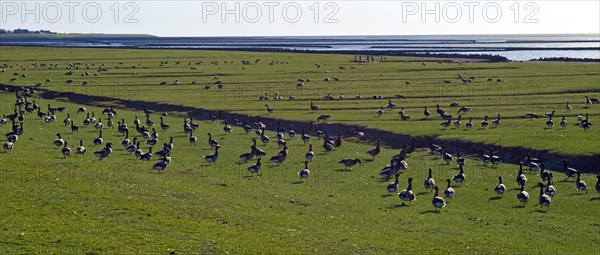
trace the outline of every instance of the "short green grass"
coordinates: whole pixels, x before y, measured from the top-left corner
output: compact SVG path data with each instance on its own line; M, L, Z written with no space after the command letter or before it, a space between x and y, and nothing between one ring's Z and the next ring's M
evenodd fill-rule
M75 134L61 124L67 112L80 127L85 114L75 114L79 105L38 99L39 105L67 106L66 112L58 114L56 123L45 123L33 114L25 115L25 134L21 136L12 151L0 154L0 191L3 197L0 209L0 254L204 254L381 254L385 253L530 254L591 254L600 249L600 195L594 191L595 176L581 176L591 188L587 194L577 192L573 181L559 181L565 176L555 171L557 193L548 212L537 205L539 174L525 172L530 180L526 186L532 200L524 206L517 202L515 176L519 166L502 164L497 168L484 167L474 158L467 158L466 182L456 188L458 196L437 214L430 203L433 194L422 187L428 168L432 168L437 185L445 189L445 180L456 173L455 164L446 165L429 154L415 153L407 160L410 169L401 176L400 188L405 189L407 177L413 177L417 199L409 206L401 206L397 195L387 196L385 189L388 182L378 179L378 172L397 150L385 149L370 163L365 152L374 146L346 141L338 151L323 153L320 140L312 139L317 157L308 165L312 175L303 183L296 175L302 167L307 148L296 138L289 142L290 156L283 166L264 163L262 178L250 177L245 168L252 163L240 164L237 157L248 150L254 134L244 134L237 127L232 134L224 135L221 124L202 122L195 134L199 139L197 146L190 145L182 131L182 114L172 112L165 120L172 128L159 134L160 144L173 135L175 145L172 162L164 173L160 174L150 168L154 162L142 162L124 151L120 143L123 138L115 129L104 128L104 139L116 145L110 158L100 161L91 153L101 147L91 144L97 133L92 127L85 127ZM52 144L58 131L74 150L81 138L88 150L87 154L63 158L58 148ZM212 132L223 148L217 165L208 165L201 156L212 153L206 141L208 132ZM365 160L350 171L344 171L337 161L348 156ZM502 175L509 190L501 199L493 191L498 175ZM143 113L119 110L118 119L124 118L131 127L134 116ZM271 155L279 150L276 143L261 147ZM12 110L13 100L3 100L1 112ZM85 106L99 117L101 108ZM9 124L0 127L3 134L10 130ZM273 138L274 132L266 132Z
M277 92L285 100L268 102L275 112L268 117L315 122L320 113L334 116L331 121L382 129L403 134L422 136L436 136L447 139L460 139L491 143L501 146L513 146L543 150L572 155L600 155L600 147L596 141L600 130L594 127L586 133L576 125L576 115L589 113L592 124L600 114L598 104L584 109L584 96L600 97L600 68L598 63L538 63L534 62L488 63L439 63L433 59L388 57L389 62L353 63L353 55L335 55L179 50L142 50L12 47L1 47L0 63L9 65L0 76L0 82L16 85L43 84L39 89L61 92L72 92L131 100L166 103L242 113L256 116L267 115L264 104L257 97L266 93L272 98ZM463 116L463 126L471 116L477 128L486 114L493 120L499 113L503 117L501 128L484 130L442 129L438 125L443 121L435 113L436 103L456 117L458 109L447 107L454 100L472 108L471 112ZM398 120L397 109L388 111L379 119L374 112L387 104L387 100L351 100L359 93L364 99L376 95L391 97L399 93L408 99L391 99L400 107L413 119L405 123ZM556 110L554 129L545 129L543 113ZM456 78L458 74L477 77L473 83L464 84ZM336 98L343 93L348 100L323 101L322 97L329 94ZM528 112L537 113L542 118L531 121L522 118ZM296 81L300 78L310 78L303 89L296 89ZM73 76L64 76L68 63L75 64ZM431 119L423 120L423 109L426 105L433 114ZM319 112L309 111L310 100L322 107ZM570 125L564 131L558 124L563 115ZM223 82L225 88L217 89L213 75ZM35 64L57 64L55 69L31 65ZM109 70L92 76L102 64ZM323 82L324 78L331 78L338 76L340 81ZM27 78L13 77L14 72L27 74ZM564 110L567 100L573 106L571 111ZM286 100L290 94L296 95L296 101ZM73 79L73 85L64 84L67 79ZM241 60L247 60L252 64L242 65ZM443 84L442 80L450 80L452 84ZM169 86L158 86L164 80ZM81 76L87 70L91 76ZM179 79L180 85L171 85ZM53 80L49 83L43 82L49 78ZM80 85L87 80L88 86Z

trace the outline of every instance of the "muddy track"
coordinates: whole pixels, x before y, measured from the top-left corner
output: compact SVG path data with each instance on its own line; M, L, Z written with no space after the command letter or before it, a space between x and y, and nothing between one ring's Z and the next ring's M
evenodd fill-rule
M54 99L65 100L80 104L99 106L113 106L117 108L124 108L141 111L144 105L149 109L159 112L163 111L184 113L199 120L209 120L210 112L221 119L236 119L254 121L257 117L236 113L232 113L225 111L213 111L201 108L164 103L148 102L137 100L125 100L102 96L95 96L79 94L71 92L44 91L38 91L40 97L47 99ZM388 146L399 150L405 144L409 144L413 137L408 135L400 134L356 125L335 123L315 123L277 119L268 117L260 117L260 121L267 125L270 130L274 131L279 123L283 127L293 126L295 131L299 132L304 129L308 132L313 131L315 126L320 130L332 134L336 134L341 130L343 134L353 129L360 130L366 134L360 139L367 142L374 142L379 138ZM563 170L562 160L567 158L570 166L586 173L600 174L600 155L589 155L579 156L567 155L541 150L518 147L505 147L493 145L495 154L501 157L503 162L517 164L525 158L526 152L531 152L532 156L543 160L547 168L559 171ZM441 144L445 140L448 152L455 154L459 152L464 155L478 155L483 147L491 147L487 143L448 139L440 139L432 137L434 143ZM428 148L430 137L416 136L416 148ZM10 91L15 91L20 87L2 84Z

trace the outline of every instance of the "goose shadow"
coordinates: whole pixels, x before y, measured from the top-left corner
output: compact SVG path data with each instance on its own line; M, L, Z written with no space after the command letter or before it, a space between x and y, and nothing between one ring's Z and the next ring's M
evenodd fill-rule
M535 210L534 211L534 212L541 213L545 213L549 212L549 210L539 209Z
M424 214L433 213L439 214L440 212L441 211L433 210L425 210L427 211L420 212L420 214Z
M600 197L594 197L589 200L591 201L600 200Z
M587 195L587 193L571 193L570 196L580 196Z
M430 191L425 191L417 193L417 196L426 195L424 194L429 194L432 192Z
M333 171L340 172L352 172L352 170L350 169L337 169Z
M306 182L304 181L295 181L293 182L289 182L294 185L303 184Z
M404 204L397 204L393 205L384 207L387 209L396 209L406 207L408 207L408 205Z
M375 160L371 158L363 158L362 160L366 162L372 162Z
M488 200L488 201L492 201L499 200L503 197L500 196L492 196L494 197L490 197Z
M516 209L517 208L525 208L525 205L516 205L514 206L511 207Z

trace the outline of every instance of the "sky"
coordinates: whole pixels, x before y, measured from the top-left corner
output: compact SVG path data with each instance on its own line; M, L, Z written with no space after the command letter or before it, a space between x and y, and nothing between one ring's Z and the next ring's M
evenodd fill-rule
M98 1L23 1L1 0L0 5L0 28L12 30L18 28L51 30L62 33L150 34L160 36L264 36L351 35L411 35L442 34L547 34L600 33L600 1L559 1L555 0L535 1L504 0L466 1L359 1L355 0L335 1L302 0L290 1L165 1L149 0L137 1L102 0Z

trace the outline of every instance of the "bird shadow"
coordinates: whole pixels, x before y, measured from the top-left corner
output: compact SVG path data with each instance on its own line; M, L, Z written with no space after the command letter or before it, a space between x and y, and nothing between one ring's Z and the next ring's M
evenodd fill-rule
M294 185L306 183L303 181L295 181L293 182L289 182Z
M499 200L503 197L499 196L494 196L492 197L491 197L487 200L490 201Z
M396 209L406 207L408 207L408 205L404 204L394 204L396 205L387 206L386 209Z
M436 210L427 210L419 213L421 214L436 213L436 214L440 212Z
M511 208L516 208L514 209L519 208L525 208L525 205L516 205Z
M425 191L417 193L418 197L419 196L431 193L431 191Z
M520 188L510 188L512 189L508 189L511 190L520 190Z
M591 201L600 200L600 197L594 197L589 200Z
M570 196L580 196L588 194L586 193L574 193L570 194Z
M375 160L371 158L365 158L367 159L363 158L362 160L366 162L372 162Z
M349 169L337 169L333 171L340 172L350 172L353 170Z
M541 213L545 213L550 212L548 210L538 209L536 210L534 210L534 212Z

